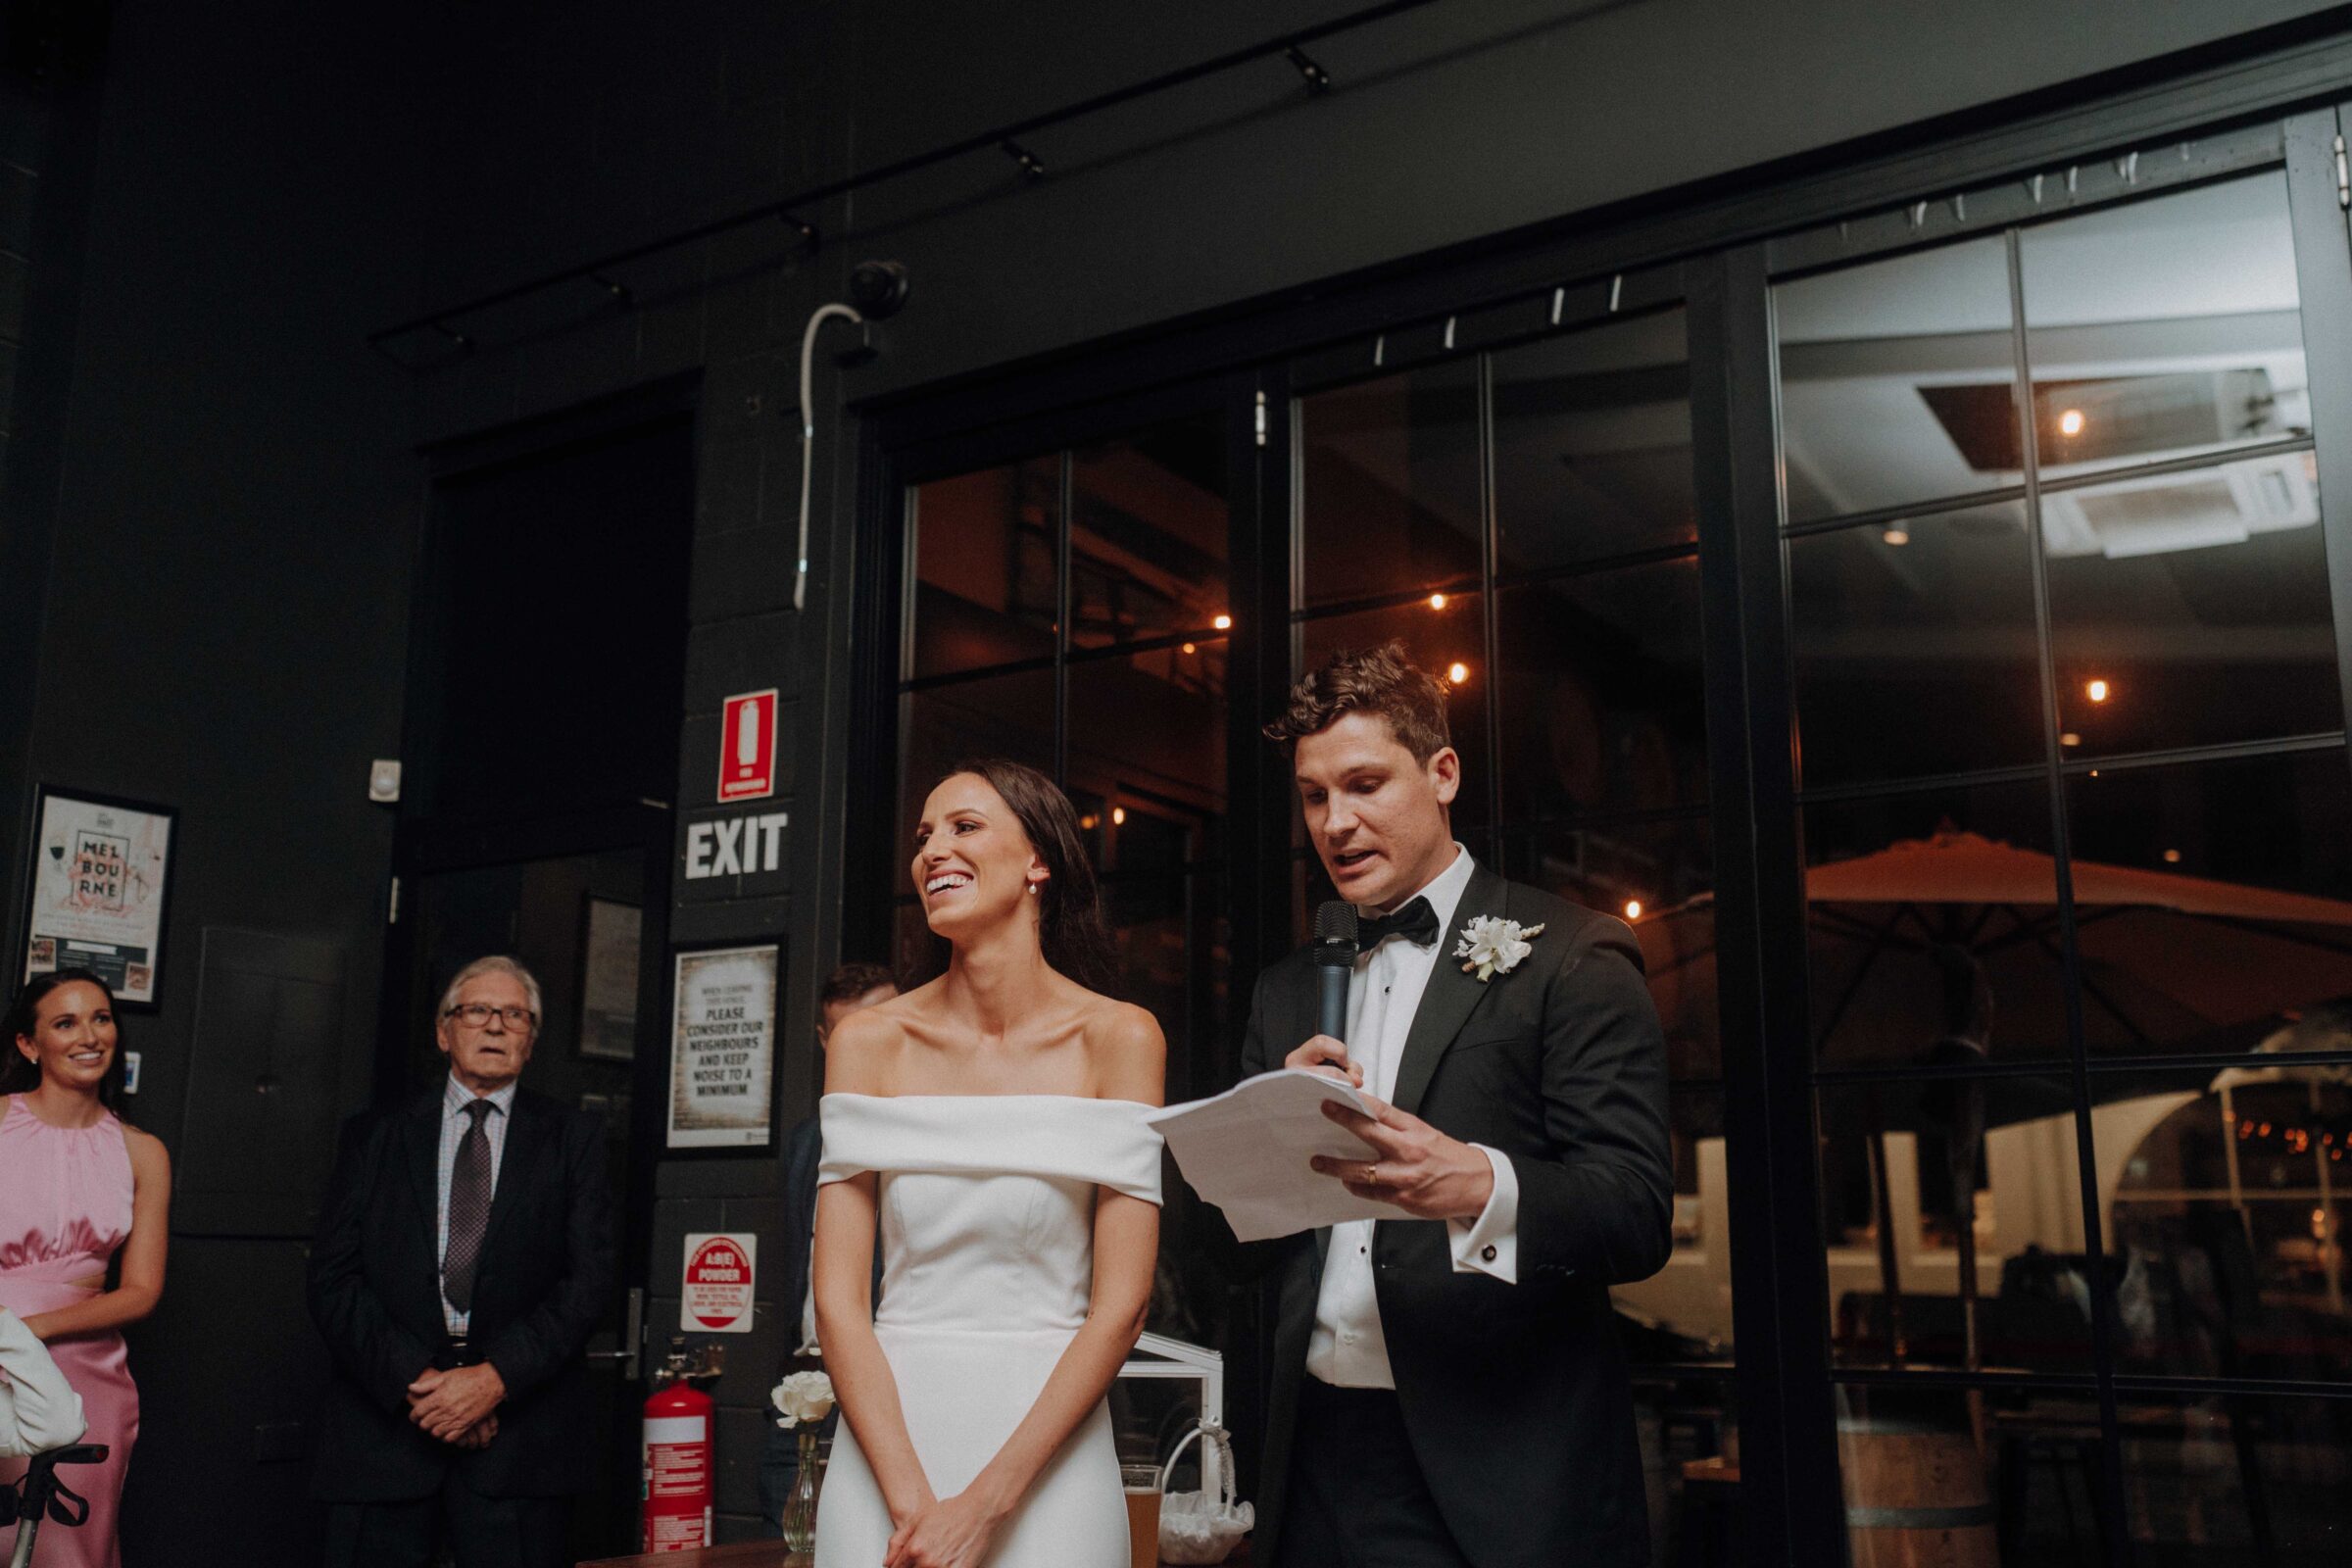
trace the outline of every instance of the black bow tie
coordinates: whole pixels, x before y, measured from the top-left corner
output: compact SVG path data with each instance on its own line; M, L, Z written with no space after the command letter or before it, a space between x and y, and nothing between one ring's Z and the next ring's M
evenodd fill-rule
M1400 936L1419 946L1431 946L1438 940L1439 922L1427 898L1417 896L1390 914L1359 922L1358 931L1358 953L1368 953L1388 936Z

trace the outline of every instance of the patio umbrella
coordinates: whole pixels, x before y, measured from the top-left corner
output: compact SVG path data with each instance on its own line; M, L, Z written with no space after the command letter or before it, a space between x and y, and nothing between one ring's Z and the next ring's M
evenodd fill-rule
M2055 1073L2067 1055L2066 996L2055 858L1947 826L1931 836L1808 868L1806 884L1816 1060L1825 1067L2047 1060ZM2095 1052L2156 1054L2186 1038L2274 1019L2290 1003L2352 994L2352 904L2281 890L2076 859L2073 890L2085 1038ZM1890 1309L1900 1300L1888 1219L1883 1135L1888 1125L1941 1133L1954 1169L1952 1228L1961 1252L1961 1298L1970 1364L1975 1363L1975 1278L1970 1178L1984 1129L2070 1110L2071 1092L2043 1077L1888 1084L1874 1109L1873 1157L1882 1269ZM1714 903L1705 895L1636 922L1653 991L1671 1040L1702 1039L1714 1005ZM2179 1088L2178 1073L2096 1074L2093 1092L2104 1102Z

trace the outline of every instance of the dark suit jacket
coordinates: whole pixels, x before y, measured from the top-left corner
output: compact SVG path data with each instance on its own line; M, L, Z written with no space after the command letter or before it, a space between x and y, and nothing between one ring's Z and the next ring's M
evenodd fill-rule
M445 1086L438 1084L403 1109L363 1113L350 1119L308 1265L310 1313L332 1352L336 1375L325 1396L314 1474L314 1494L330 1501L383 1501L421 1497L439 1490L450 1465L460 1466L472 1489L485 1495L558 1495L575 1491L596 1469L578 1462L577 1437L589 1429L591 1391L583 1353L590 1334L611 1308L615 1276L603 1128L598 1119L524 1089L514 1096L479 1265L469 1334L509 1389L495 1441L475 1453L430 1440L408 1419L406 1389L446 1341L436 1253L439 1121Z
M1510 1158L1519 1181L1517 1284L1454 1270L1443 1221L1380 1221L1374 1231L1375 1291L1398 1397L1416 1456L1448 1529L1476 1568L1648 1568L1646 1509L1630 1385L1606 1289L1654 1274L1669 1257L1672 1192L1663 1040L1632 932L1620 922L1477 867L1467 885L1405 1042L1393 1102L1455 1138L1492 1147ZM1298 1396L1330 1232L1264 1243L1275 1328L1255 1551L1276 1565ZM1242 1063L1246 1074L1271 1069L1315 1032L1317 989L1307 949L1265 970L1257 983ZM1526 959L1483 984L1450 956L1462 927L1481 914L1545 926ZM1347 1464L1345 1453L1313 1456L1311 1462Z

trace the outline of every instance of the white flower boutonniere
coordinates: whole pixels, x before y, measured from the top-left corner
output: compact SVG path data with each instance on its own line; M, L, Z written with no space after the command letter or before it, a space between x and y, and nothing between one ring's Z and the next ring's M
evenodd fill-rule
M1475 971L1482 984L1497 973L1507 973L1531 953L1531 941L1544 931L1544 924L1522 927L1516 922L1490 915L1471 918L1453 955L1462 959L1464 972Z

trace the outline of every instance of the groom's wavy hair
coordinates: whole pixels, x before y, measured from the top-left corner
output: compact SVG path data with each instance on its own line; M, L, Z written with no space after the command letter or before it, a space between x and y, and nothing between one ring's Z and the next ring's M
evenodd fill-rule
M1102 990L1114 975L1114 947L1093 863L1087 853L1077 813L1066 795L1045 775L1026 765L1004 759L986 758L963 760L941 777L970 774L986 780L1011 810L1050 875L1039 893L1041 948L1048 963L1060 974L1090 988Z
M1339 653L1293 687L1284 712L1262 732L1292 756L1298 740L1325 730L1350 710L1374 713L1386 719L1396 738L1421 764L1451 744L1447 714L1448 690L1439 677L1413 663L1400 640L1392 640L1378 648Z

